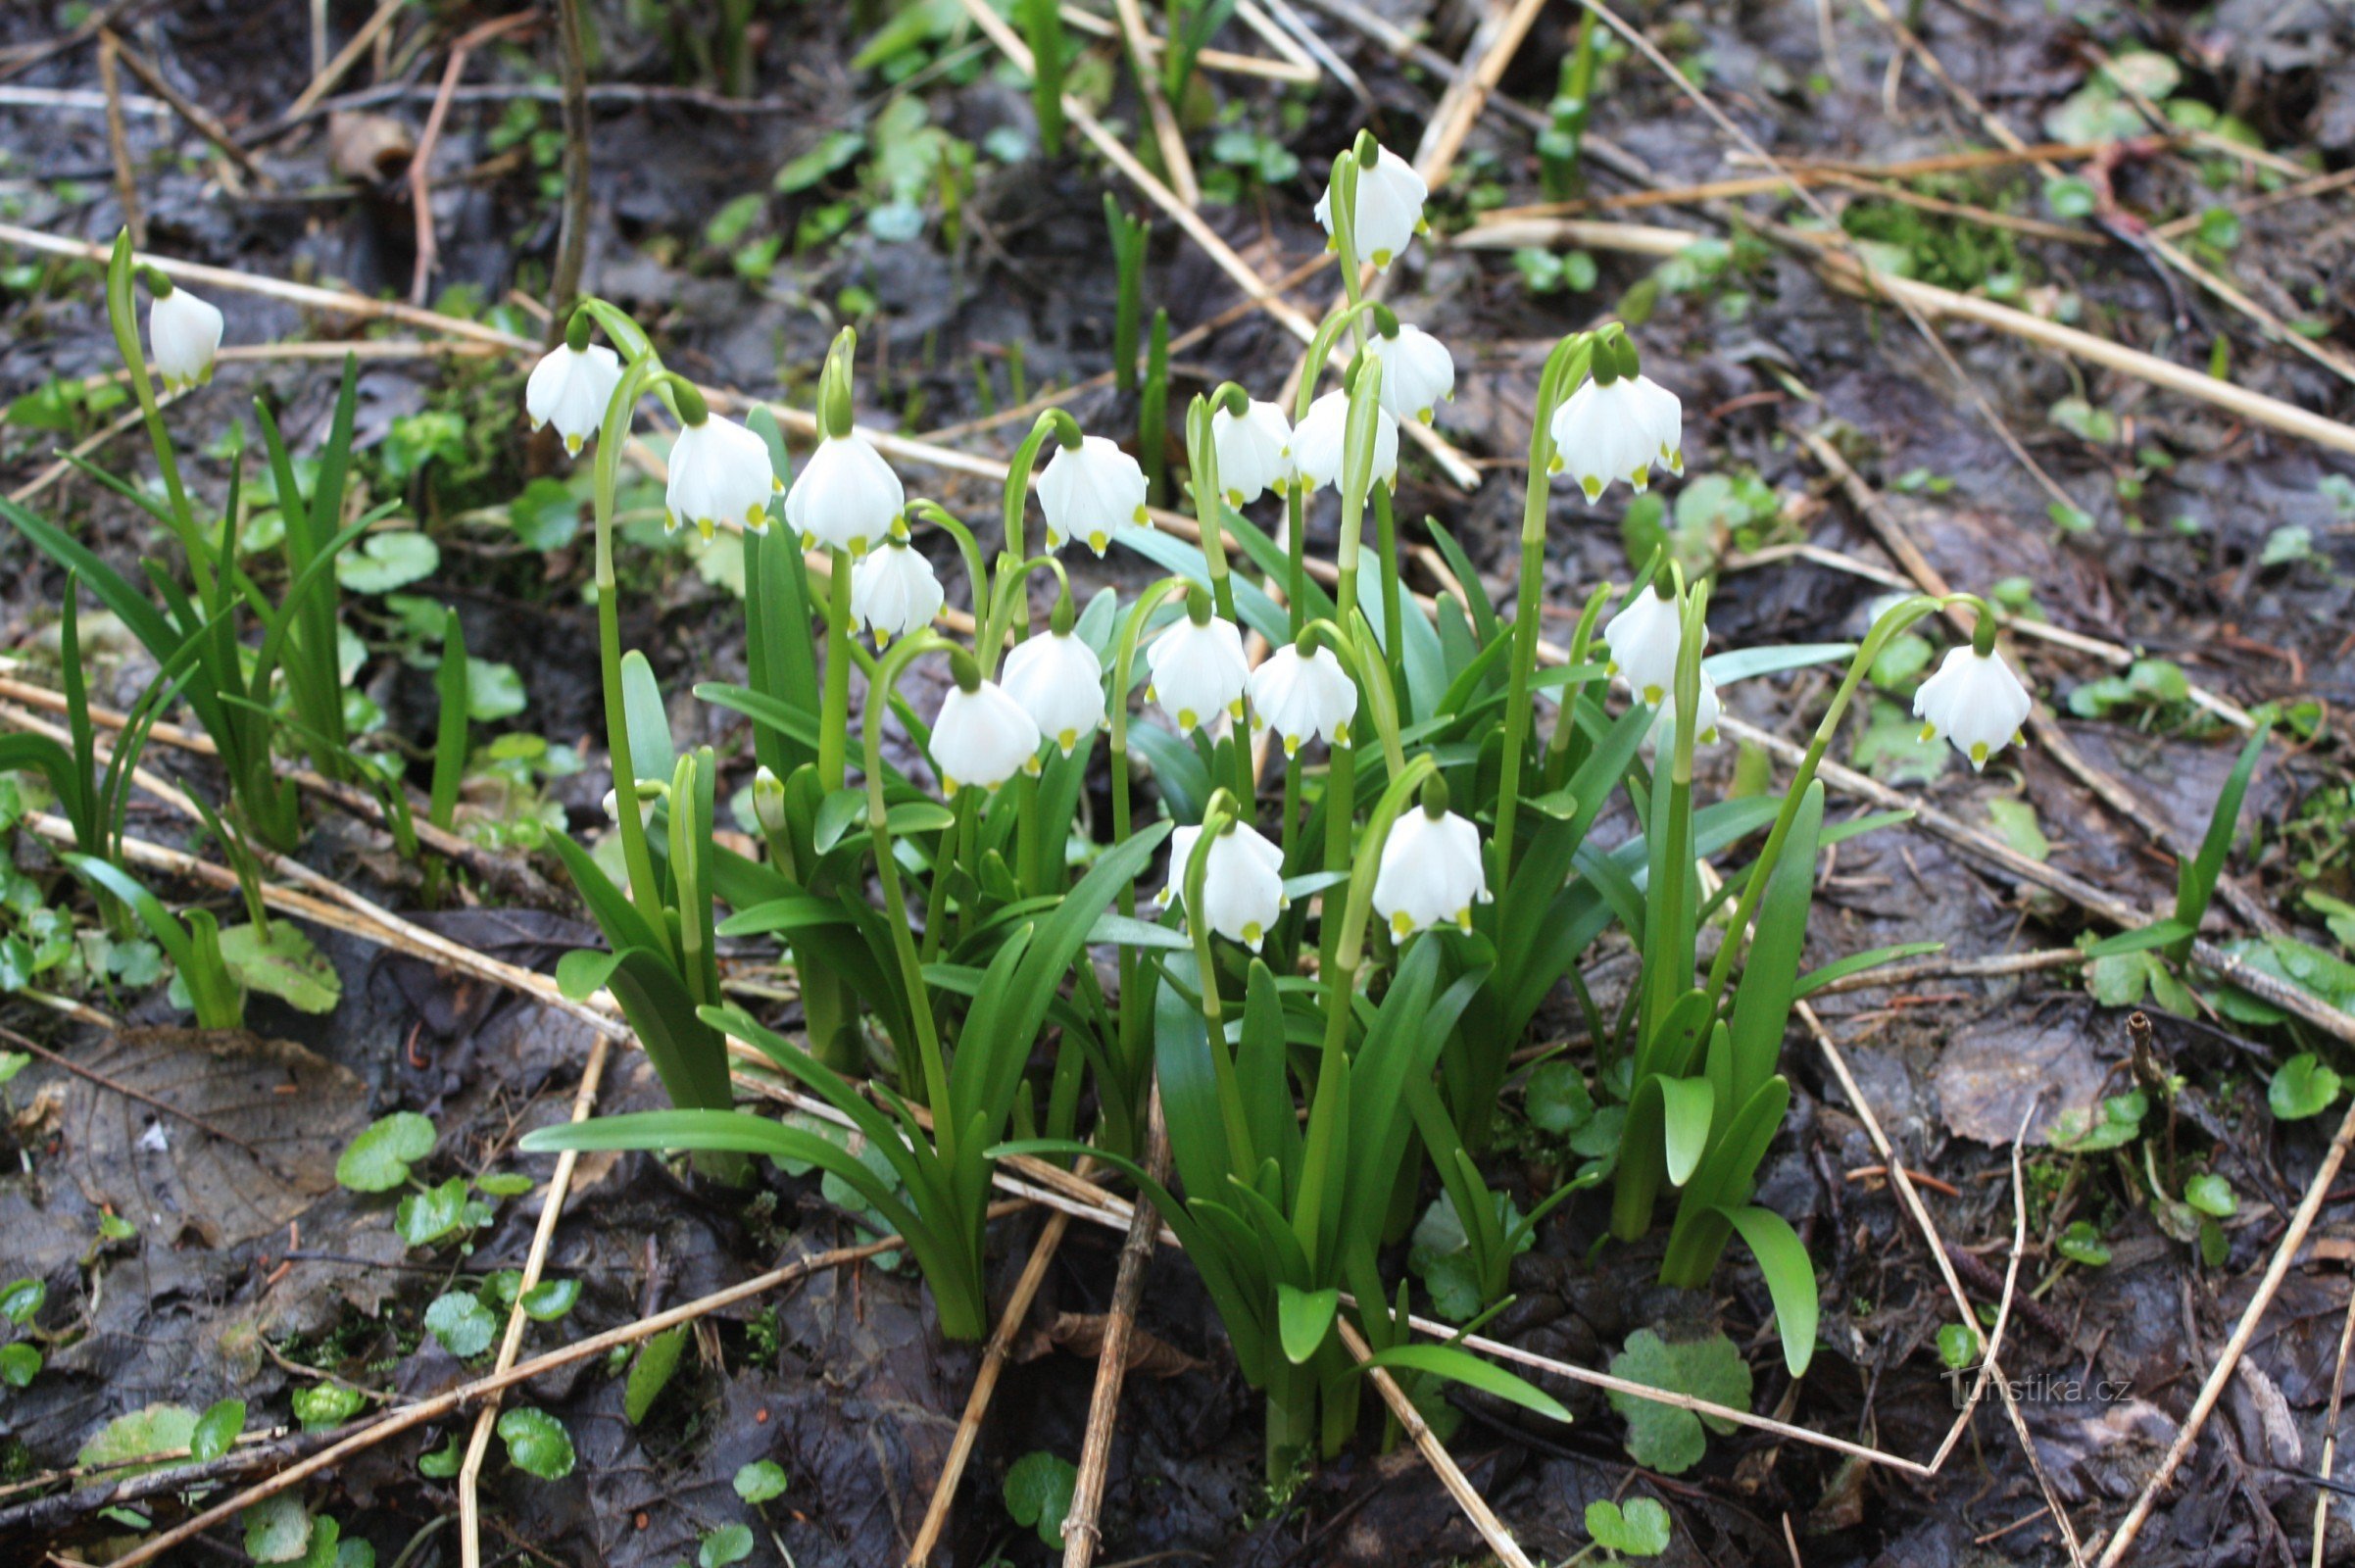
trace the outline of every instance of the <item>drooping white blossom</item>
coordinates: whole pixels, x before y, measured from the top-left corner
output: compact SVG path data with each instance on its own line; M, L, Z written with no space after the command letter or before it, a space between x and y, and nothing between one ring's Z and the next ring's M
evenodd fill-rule
M1293 434L1293 461L1296 477L1309 492L1340 483L1344 468L1349 394L1337 388L1315 399L1306 415ZM1375 417L1373 480L1395 490L1399 441L1398 420L1385 410Z
M851 608L854 617L871 632L879 648L929 624L944 606L945 593L927 557L903 538L893 536L879 549L870 551L852 566Z
M1971 761L1974 770L1983 769L1987 760L2017 738L2034 706L2030 695L1998 652L1983 654L1966 644L1948 651L1937 672L1917 690L1913 711L1925 721L1920 735L1925 742L1944 737Z
M1609 655L1607 672L1620 677L1644 704L1657 707L1673 688L1682 640L1682 610L1678 601L1650 589L1640 591L1602 629Z
M953 797L962 788L994 789L1020 771L1037 771L1041 732L1027 711L995 683L983 679L969 692L957 685L949 689L931 728L931 756L942 776L943 794Z
M1553 472L1566 472L1577 482L1590 502L1597 500L1611 482L1624 479L1639 495L1647 489L1652 466L1681 466L1681 405L1673 394L1643 377L1618 376L1607 383L1589 379L1556 408L1549 430L1554 448Z
M1207 847L1200 915L1217 933L1258 951L1265 936L1289 902L1283 891L1283 851L1248 824L1230 823ZM1198 826L1180 826L1172 833L1169 880L1163 903L1184 905L1184 884L1202 829ZM1186 909L1191 919L1198 911Z
M1355 199L1349 215L1358 259L1385 270L1418 232L1426 230L1423 210L1429 194L1428 185L1411 164L1376 143L1376 159L1370 166L1359 166L1355 175ZM1330 236L1334 231L1332 213L1333 192L1330 185L1314 207L1314 216Z
M670 530L691 522L709 539L719 521L739 520L749 533L765 533L769 523L767 502L778 486L765 443L741 423L714 413L701 422L684 425L669 455L665 525Z
M1397 337L1372 336L1366 348L1381 363L1383 371L1378 393L1381 406L1396 419L1431 422L1438 403L1452 399L1455 371L1451 354L1438 338L1413 325L1401 325Z
M1115 528L1125 525L1150 526L1147 478L1139 463L1106 437L1085 436L1077 449L1057 446L1038 481L1038 493L1047 523L1046 548L1056 551L1066 539L1082 538L1100 558L1105 551Z
M156 371L169 392L209 382L224 326L222 312L181 286L152 300L149 313L149 333Z
M1467 931L1471 928L1473 905L1490 901L1479 836L1473 822L1451 811L1433 812L1419 807L1403 812L1393 825L1384 846L1372 895L1373 907L1398 938L1448 921Z
M1068 631L1051 631L1019 643L1006 657L1003 672L1004 689L1032 718L1041 733L1068 757L1081 739L1104 723L1106 708L1102 662L1085 641Z
M1243 698L1251 672L1239 629L1231 622L1213 617L1200 623L1183 618L1161 633L1146 650L1150 678L1147 696L1159 705L1183 733L1212 721L1222 711L1239 720L1243 715Z
M538 361L525 387L526 412L534 430L553 424L570 456L578 454L588 438L598 432L622 374L621 363L613 349L595 343L578 352L561 343Z
M1271 489L1280 496L1287 493L1294 475L1291 455L1293 432L1281 406L1271 402L1251 401L1243 416L1233 416L1222 407L1212 412L1210 430L1220 482L1230 506L1247 506Z
M856 432L823 438L796 476L784 508L787 522L806 542L859 556L888 537L906 505L904 486L895 471L861 433Z
M1357 708L1358 693L1345 666L1332 650L1319 645L1304 656L1296 644L1277 649L1250 677L1250 696L1261 723L1281 738L1288 756L1296 753L1302 742L1314 736L1334 745L1348 745L1349 723Z
M1718 727L1722 707L1716 684L1705 669L1699 672L1698 695L1694 706L1695 743L1716 744L1720 737ZM1677 703L1674 689L1665 691L1657 707L1654 721L1643 742L1649 751L1674 746L1677 722Z

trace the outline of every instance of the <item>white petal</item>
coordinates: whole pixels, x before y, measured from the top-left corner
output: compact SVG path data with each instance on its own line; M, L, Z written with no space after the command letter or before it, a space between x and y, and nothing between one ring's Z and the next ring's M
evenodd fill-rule
M169 390L198 384L209 378L223 330L223 318L220 310L181 287L175 287L172 293L150 304L149 330L156 372Z
M1681 650L1682 612L1677 600L1662 598L1648 587L1641 592L1602 628L1612 673L1618 674L1641 701L1655 706L1663 702L1674 687L1676 666Z
M1344 466L1349 396L1338 388L1317 398L1294 434L1294 465L1298 477L1310 491L1340 484ZM1397 420L1386 412L1375 420L1374 480L1395 488L1398 448L1398 433Z
M870 630L879 643L907 635L929 624L942 608L946 597L927 557L904 541L894 540L856 563L852 569L852 609L854 616Z
M972 694L952 686L932 726L931 755L947 785L993 789L1034 761L1041 741L1038 728L1029 715L997 685L984 680Z
M691 523L708 531L726 519L741 522L749 531L764 531L769 517L766 509L775 481L765 443L743 425L723 416L711 415L701 424L684 427L670 453L666 505L672 523Z
M1026 639L1006 655L1003 675L1004 690L1030 715L1041 734L1068 756L1081 738L1094 732L1104 721L1106 706L1101 662L1091 648L1075 634L1054 632Z
M805 540L859 555L888 538L892 522L906 509L905 491L897 474L864 436L855 431L847 436L824 438L797 475L785 503L786 520Z
M1221 486L1232 506L1247 506L1270 489L1286 490L1294 474L1290 454L1293 433L1281 407L1270 402L1252 402L1241 418L1231 415L1222 407L1211 415L1211 435Z
M1048 549L1057 549L1065 539L1083 539L1101 556L1117 527L1145 523L1148 482L1141 466L1107 438L1087 435L1078 449L1057 448L1038 479L1038 492L1048 525Z
M1397 420L1428 419L1439 403L1451 397L1454 383L1454 365L1448 350L1435 337L1412 325L1402 325L1397 338L1373 337L1368 349L1384 366L1378 394L1383 408Z
M1200 627L1183 618L1155 639L1146 651L1154 700L1183 732L1209 724L1221 713L1237 711L1251 672L1237 626L1214 617Z

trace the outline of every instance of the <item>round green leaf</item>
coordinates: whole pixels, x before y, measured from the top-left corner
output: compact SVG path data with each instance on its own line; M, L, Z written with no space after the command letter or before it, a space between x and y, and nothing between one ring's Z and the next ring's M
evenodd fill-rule
M2099 1232L2086 1220L2072 1221L2055 1243L2056 1250L2066 1258L2089 1267L2104 1266L2111 1260L2112 1252L2103 1243Z
M523 1295L520 1303L522 1311L535 1321L547 1322L560 1319L569 1312L579 1298L581 1286L576 1278L541 1282Z
M498 1321L473 1293L455 1291L438 1297L427 1308L424 1318L425 1327L452 1354L464 1359L483 1353L497 1337Z
M2280 1120L2303 1119L2320 1113L2335 1101L2342 1086L2341 1076L2310 1053L2291 1057L2275 1075L2269 1087L2268 1100L2273 1115Z
M2236 1199L2229 1182L2223 1177L2214 1173L2204 1173L2191 1178L2186 1182L2183 1197L2184 1202L2201 1213L2221 1219L2231 1217L2236 1210Z
M358 1413L366 1397L357 1390L342 1385L322 1382L295 1392L291 1398L294 1414L307 1432L338 1426Z
M189 1447L198 1417L195 1410L176 1404L153 1404L115 1418L86 1442L78 1452L77 1463L86 1468L110 1467L163 1453L173 1453Z
M556 1418L536 1408L517 1406L503 1411L496 1429L507 1445L510 1460L520 1469L543 1480L559 1480L570 1473L575 1463L574 1450L566 1431Z
M293 1492L281 1492L244 1510L242 1515L246 1551L255 1562L264 1564L300 1561L310 1549L314 1522Z
M45 1302L46 1291L44 1282L29 1278L15 1280L0 1291L0 1315L21 1326L30 1322Z
M528 1192L536 1185L532 1177L519 1172L488 1173L475 1178L476 1189L494 1200L519 1196Z
M411 1163L428 1156L438 1137L430 1120L415 1112L401 1111L377 1120L362 1133L340 1155L336 1168L337 1181L348 1190L379 1193L397 1188L409 1179Z
M396 1206L395 1226L407 1247L423 1247L441 1240L461 1228L467 1219L466 1181L462 1177L453 1177L437 1187L404 1197Z
M401 588L431 574L441 563L438 548L428 536L413 530L371 533L342 555L336 563L336 575L342 586L356 594L378 594Z
M703 1538L698 1550L698 1568L721 1568L744 1561L753 1551L754 1538L748 1526L739 1523L725 1526Z
M207 1463L226 1453L244 1428L247 1412L245 1401L226 1397L210 1406L196 1423L189 1446L191 1459L198 1463Z
M1018 1524L1035 1527L1043 1543L1052 1548L1061 1545L1062 1525L1076 1486L1077 1472L1075 1465L1045 1449L1023 1455L1008 1469L1003 1486L1004 1498L1009 1513Z
M43 1367L43 1357L37 1348L28 1343L18 1341L0 1347L0 1386L19 1389L26 1388Z
M744 1501L756 1505L782 1494L788 1489L788 1479L780 1466L770 1460L760 1460L741 1467L734 1477L733 1487Z

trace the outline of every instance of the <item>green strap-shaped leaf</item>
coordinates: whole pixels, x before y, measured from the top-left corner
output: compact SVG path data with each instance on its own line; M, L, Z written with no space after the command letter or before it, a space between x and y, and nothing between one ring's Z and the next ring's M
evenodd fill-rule
M1773 1300L1786 1363L1793 1379L1804 1375L1817 1343L1819 1296L1810 1258L1794 1231L1779 1213L1755 1204L1727 1209L1727 1217L1742 1237L1757 1261Z
M1281 1344L1287 1357L1297 1365L1306 1364L1325 1344L1337 1314L1339 1302L1338 1287L1306 1292L1288 1284L1277 1285L1278 1319Z
M1361 1364L1365 1367L1400 1368L1441 1377L1479 1390L1565 1424L1573 1418L1558 1400L1520 1377L1496 1366L1459 1348L1446 1345L1415 1344L1396 1346L1376 1352Z

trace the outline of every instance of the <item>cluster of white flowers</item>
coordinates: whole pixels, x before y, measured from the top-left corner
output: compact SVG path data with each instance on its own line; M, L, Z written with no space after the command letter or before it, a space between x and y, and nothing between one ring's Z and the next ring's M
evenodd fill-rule
M1348 748L1360 696L1352 669L1315 628L1251 667L1237 623L1214 614L1201 593L1146 646L1147 695L1183 734L1254 720L1292 755L1310 740ZM993 788L1040 765L1049 744L1067 756L1104 722L1110 697L1100 654L1073 631L1067 591L1047 633L1016 640L995 681L964 656L931 726L931 754L947 790ZM800 541L851 562L851 613L880 647L923 629L942 612L945 595L930 561L909 542L904 485L867 436L849 425L840 385L827 430L784 498L783 516ZM1655 471L1684 472L1682 403L1643 372L1626 335L1613 327L1591 339L1577 383L1549 415L1550 467L1596 501L1614 481L1644 492ZM1350 394L1339 387L1309 401L1296 428L1283 406L1226 389L1206 425L1224 502L1238 508L1343 484ZM1490 898L1479 832L1436 784L1389 829L1370 902L1396 938L1443 923L1469 929L1474 906ZM709 412L691 391L678 399L684 425L669 457L670 524L734 522L764 532L777 483L765 444L742 424ZM1036 482L1050 553L1078 538L1101 556L1121 528L1151 525L1146 472L1128 452L1056 416L1055 449ZM1401 422L1428 421L1454 391L1456 365L1443 342L1379 306L1365 305L1355 330L1379 376L1372 458L1373 482L1396 488ZM2017 735L2032 705L2012 670L1986 641L1952 652L1915 699L1925 737L1946 736L1978 768ZM1644 744L1655 752L1671 743L1677 724L1675 687L1686 630L1680 598L1666 578L1634 593L1601 629L1609 673L1655 714ZM1409 164L1365 137L1341 172L1354 182L1348 221L1335 226L1336 184L1315 212L1335 243L1381 270L1393 265L1424 225L1425 183ZM1248 822L1228 822L1207 849L1200 915L1216 933L1257 949L1285 906L1281 850ZM613 350L588 345L584 328L539 362L525 392L533 426L553 425L573 454L601 427L623 371ZM157 365L169 386L203 377L220 338L220 314L178 290L160 295L150 316ZM1700 672L1693 727L1699 742L1716 742L1722 707L1715 679ZM1199 829L1182 826L1172 840L1168 898L1178 901Z

